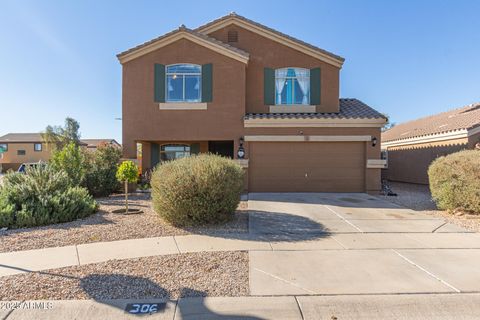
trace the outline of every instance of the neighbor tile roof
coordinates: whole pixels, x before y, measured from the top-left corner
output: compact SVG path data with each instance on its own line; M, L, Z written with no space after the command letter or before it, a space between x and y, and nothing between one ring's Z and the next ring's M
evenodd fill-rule
M383 133L382 134L382 142L400 140L428 135L444 133L464 129L471 129L480 126L480 103L475 103L463 107L434 115L407 122L397 125Z
M120 144L114 139L81 139L82 142L86 144L87 144L88 147L97 147L101 144L112 144L120 146Z
M343 98L339 100L340 106L340 112L336 113L260 113L247 113L244 118L245 120L260 119L386 119L386 117L361 101L357 99L349 98Z
M252 24L269 31L274 33L281 37L283 37L293 41L301 45L306 46L312 49L327 55L333 58L343 62L346 60L342 57L320 48L298 39L266 26L257 22L256 22L233 12L229 14L207 23L195 29L197 31L204 29L210 26L231 18L236 18L250 24Z
M245 51L235 47L196 31L188 28L183 25L177 29L158 37L139 45L118 54L117 53L117 57L120 58L128 54L150 45L156 42L169 37L175 34L183 31L188 33L194 36L220 46L226 49L235 53L243 56L247 58L249 57L249 53Z
M3 143L24 142L39 142L43 141L42 137L40 133L9 133L5 135L0 137L0 142Z

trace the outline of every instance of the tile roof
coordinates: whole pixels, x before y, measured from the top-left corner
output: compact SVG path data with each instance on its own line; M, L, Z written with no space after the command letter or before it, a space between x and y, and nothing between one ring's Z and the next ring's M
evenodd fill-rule
M386 119L386 117L361 101L357 99L349 98L342 98L339 100L340 104L340 112L336 113L261 113L263 114L255 113L249 113L245 115L244 120L263 119Z
M342 63L346 60L342 57L308 43L293 37L271 28L242 16L233 12L229 14L214 20L203 25L195 29L196 31L200 31L211 26L231 18L235 18L269 31L278 35L278 36L286 38L299 44L327 55L333 58L342 62Z
M249 53L245 51L235 47L196 31L188 28L183 25L177 29L158 37L139 45L118 54L117 53L117 57L120 58L128 54L150 45L156 42L164 39L174 35L180 32L185 32L209 42L220 46L227 50L231 51L247 58L249 57Z
M382 142L400 140L428 135L444 133L464 129L471 129L480 126L480 103L475 103L463 107L434 115L399 124L388 130L382 133Z
M42 137L40 133L9 133L5 135L0 137L0 142L4 143L23 142L39 142L43 141Z
M101 144L110 144L120 146L120 144L114 139L81 139L81 142L87 144L87 147L97 147Z

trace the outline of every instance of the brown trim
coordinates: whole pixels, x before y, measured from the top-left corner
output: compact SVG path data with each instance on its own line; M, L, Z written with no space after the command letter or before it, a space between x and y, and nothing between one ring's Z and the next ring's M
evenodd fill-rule
M248 119L244 120L244 125L246 128L251 127L318 127L382 127L386 123L385 119L323 119L318 119Z
M137 58L161 48L177 41L181 39L186 39L219 53L244 63L247 64L249 59L248 56L244 55L232 50L230 50L219 44L209 41L184 30L180 30L176 32L163 38L146 45L142 46L137 49L133 49L131 52L127 52L118 56L120 63L123 64L127 62Z
M308 135L252 135L248 136L248 135L244 137L245 141L258 142L366 142L371 141L371 136L367 135L363 135L343 136L339 135L335 136L324 135L326 136Z

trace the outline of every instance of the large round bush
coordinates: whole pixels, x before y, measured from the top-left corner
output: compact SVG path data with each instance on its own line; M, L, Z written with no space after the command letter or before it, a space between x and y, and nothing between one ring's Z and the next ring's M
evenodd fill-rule
M480 213L480 151L474 150L465 150L442 157L436 159L430 166L428 172L431 193L439 208L452 211L459 210L475 213Z
M26 174L12 173L7 174L4 178L3 184L0 188L0 227L28 227L70 221L87 216L96 211L96 202L84 187L72 186L71 181L67 174L63 171L57 171L50 167L43 166L39 166L34 168L28 168Z
M178 226L218 223L224 222L232 218L240 200L240 196L243 189L243 169L232 160L215 155L203 154L204 155L193 156L164 163L158 166L154 172L151 180L153 205L156 212L169 222Z

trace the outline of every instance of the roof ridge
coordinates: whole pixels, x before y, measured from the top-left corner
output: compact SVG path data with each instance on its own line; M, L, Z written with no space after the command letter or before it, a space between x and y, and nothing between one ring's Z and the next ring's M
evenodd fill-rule
M418 118L414 119L398 124L394 127L386 131L384 132L386 132L396 127L402 126L408 124L418 121L425 120L429 118L438 117L442 115L456 111L470 107L473 107L479 105L480 107L480 102L475 102L477 103L473 103L459 107L452 109L440 112L441 113L431 114Z
M202 25L194 29L198 31L205 28L227 19L230 18L237 18L246 22L252 24L256 25L262 28L294 41L300 44L304 45L328 55L333 58L344 62L345 58L342 57L324 49L320 48L316 46L294 37L277 30L255 21L238 14L234 12L228 14L213 20Z
M203 39L212 43L223 47L228 50L246 57L249 57L249 53L239 48L232 46L217 39L211 37L205 34L201 33L189 28L182 24L182 25L175 29L155 38L133 47L117 54L117 58L120 58L130 53L147 46L180 32L185 32L197 37Z

